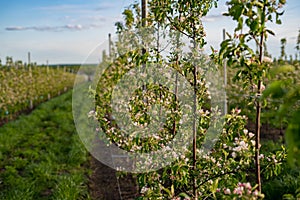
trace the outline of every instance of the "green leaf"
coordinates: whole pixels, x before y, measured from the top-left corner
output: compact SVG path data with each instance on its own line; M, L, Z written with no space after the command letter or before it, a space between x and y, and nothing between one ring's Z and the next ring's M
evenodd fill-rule
M276 19L276 24L282 24L282 21L280 19Z
M218 187L219 179L216 179L213 183L211 187L212 192L215 193Z
M250 18L247 18L245 21L245 23L248 24L246 25L250 27L251 22Z
M283 15L285 11L281 11L283 12L278 12L276 13L280 16Z
M171 186L171 196L174 196L175 192L173 183Z
M272 22L272 15L268 15L268 19L267 17L268 21L270 21Z
M242 30L243 24L243 17L240 17L238 20L238 25L235 29L235 31L237 31Z
M169 197L172 197L172 192L168 189L162 186L162 189L167 193Z
M264 7L263 3L262 3L258 1L254 1L253 4L255 6L260 7L258 8L263 8Z
M252 32L256 32L259 26L259 24L258 20L256 20L252 21L252 23L250 25L250 29Z
M266 31L270 34L274 36L275 36L275 33L271 30L267 29Z
M284 200L295 200L294 196L291 194L284 194L282 198Z
M241 17L242 13L244 9L243 5L241 4L237 4L235 5L230 9L232 13L230 13L233 17L234 20L239 20Z
M179 194L179 197L181 197L189 199L191 198L185 193L183 192Z

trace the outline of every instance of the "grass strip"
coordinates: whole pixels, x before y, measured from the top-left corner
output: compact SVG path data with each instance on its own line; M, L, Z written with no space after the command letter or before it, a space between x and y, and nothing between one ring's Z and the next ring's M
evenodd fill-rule
M88 168L88 162L89 156L76 133L72 113L72 92L70 91L64 94L38 106L29 116L22 115L15 121L6 124L0 128L0 199L10 200L45 199L90 199L88 191L88 174L91 173Z

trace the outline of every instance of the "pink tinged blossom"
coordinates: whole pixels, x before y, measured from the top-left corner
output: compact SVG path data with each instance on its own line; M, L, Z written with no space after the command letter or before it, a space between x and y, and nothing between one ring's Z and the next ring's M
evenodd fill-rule
M244 187L250 190L252 189L251 184L248 182L244 184Z
M240 145L242 148L243 149L247 149L248 144L246 144L243 140L242 142L241 140Z
M92 110L90 111L89 112L90 116L91 115L95 113L95 112L96 111Z
M231 154L233 158L237 158L235 157L237 156L235 152L231 152L233 153Z
M241 113L241 109L236 108L235 111L238 115L239 114Z
M90 112L89 110L88 116L91 117L95 115L97 113L93 110L91 110Z
M256 84L253 84L252 83L251 88L253 91L257 90L257 88L258 88Z
M249 135L250 138L254 137L254 134L250 132Z
M214 163L217 161L212 157L211 156L211 161Z
M271 58L266 56L263 57L263 62L270 63L272 63L273 62Z
M244 187L240 187L240 186L236 188L235 188L233 192L234 194L241 195L243 194Z
M242 195L243 193L243 187L239 187L238 189L237 187L237 193L235 194Z
M276 158L276 156L274 155L272 155L272 159L275 160Z
M141 193L144 194L150 189L146 186L145 186L141 189Z
M239 192L237 188L236 187L233 191L233 194L238 194L239 196Z
M259 194L258 190L255 190L253 193L254 196L258 196Z
M237 189L236 187L233 191L233 194L242 195L243 193L243 192L240 188L239 186Z
M264 154L260 154L259 157L259 159L263 159L264 158Z
M258 86L255 84L254 83L251 87L252 90L254 91L258 90ZM262 82L261 85L261 86L260 90L263 91L265 90L265 86Z
M251 190L247 190L247 194L250 195L251 194Z
M262 82L261 87L261 91L264 91L265 90L265 86Z
M225 189L224 190L224 194L231 194L231 192L229 188Z

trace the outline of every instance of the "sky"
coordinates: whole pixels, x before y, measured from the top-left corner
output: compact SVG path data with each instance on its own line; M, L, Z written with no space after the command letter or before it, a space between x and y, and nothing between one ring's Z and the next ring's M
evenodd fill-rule
M135 2L135 0L25 0L10 0L8 1L0 1L0 58L4 64L7 56L12 56L14 60L21 60L27 63L27 53L31 52L31 61L40 64L46 64L47 60L51 64L60 64L83 63L90 54L97 46L107 42L108 36L108 32L114 34L116 30L114 26L115 22L122 20L122 12L124 8ZM285 13L282 19L283 25L272 25L271 28L276 33L276 37L270 36L268 42L268 51L275 57L280 56L280 38L287 38L287 45L286 49L287 55L295 55L295 49L298 32L300 28L300 0L288 0L284 8ZM226 12L225 0L219 0L218 8L213 8L208 15L203 21L207 36L206 39L207 43L206 52L209 53L210 45L218 49L223 37L222 32L224 28L231 34L236 24L228 17L222 16L222 13Z

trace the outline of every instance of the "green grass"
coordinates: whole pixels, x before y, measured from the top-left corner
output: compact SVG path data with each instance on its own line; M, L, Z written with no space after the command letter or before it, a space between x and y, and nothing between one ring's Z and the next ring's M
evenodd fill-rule
M69 92L40 105L29 116L20 116L18 120L8 123L0 128L0 199L10 200L45 199L77 199L90 199L87 184L89 171L88 168L88 154L76 133L72 115L72 91Z

